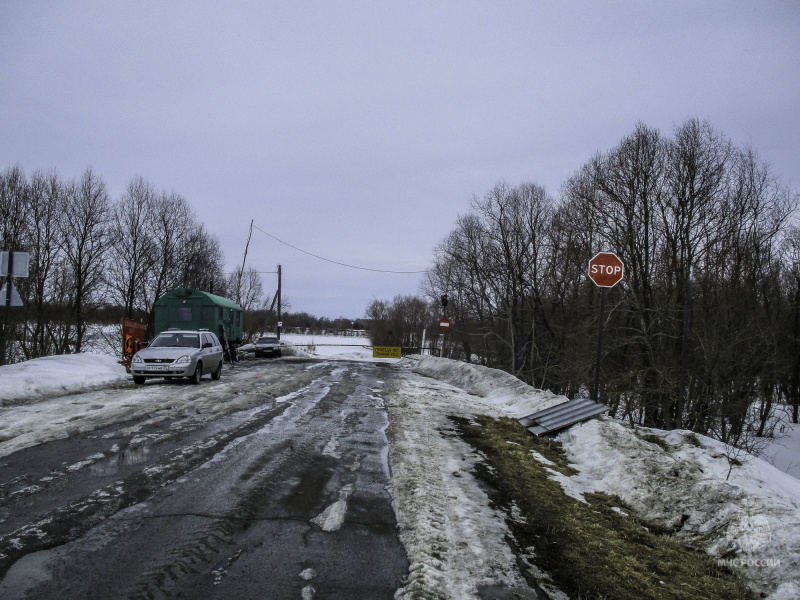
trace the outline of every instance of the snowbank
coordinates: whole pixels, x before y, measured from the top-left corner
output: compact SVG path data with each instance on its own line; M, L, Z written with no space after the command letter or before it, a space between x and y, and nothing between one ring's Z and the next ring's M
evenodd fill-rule
M391 484L386 488L392 496L399 534L409 560L409 576L403 587L394 595L397 600L424 598L471 600L489 597L532 597L506 539L511 535L502 513L494 509L486 492L472 474L478 458L473 449L455 433L449 417L489 413L499 417L501 413L481 398L451 385L403 372L389 380L384 391L384 403L389 415L389 458L392 474ZM485 596L478 591L483 588L502 589L507 595ZM403 360L406 368L416 361Z
M795 477L800 479L800 425L791 423L792 411L791 406L782 406L777 408L776 412L779 422L775 430L775 438L769 442L759 456L779 469Z
M414 355L403 359L401 365L421 374L450 384L479 397L483 403L494 408L506 416L519 418L567 401L566 397L557 395L551 392L536 389L526 384L512 375L503 371L477 365L437 357Z
M85 390L125 381L129 378L124 367L118 363L116 358L106 355L90 353L75 354L45 357L0 367L0 406L22 404L48 397Z
M674 532L675 537L688 545L705 551L745 578L754 590L770 595L770 600L800 598L800 589L796 582L800 567L800 481L761 459L747 455L737 457L744 464L734 467L728 479L729 464L725 445L715 440L686 431L665 431L643 428L634 429L605 417L574 426L557 437L578 474L569 478L552 470L553 479L558 480L569 495L581 499L584 492L604 492L618 496L641 517L655 525ZM471 393L469 401L458 407L449 407L449 414L459 414L484 408L487 414L518 418L563 402L566 398L531 388L508 373L476 365L427 356L414 356L403 359L402 366ZM445 407L435 407L436 393L425 399L425 413L447 411ZM786 439L793 443L795 433L790 431ZM422 398L418 398L416 406L421 408Z
M644 428L634 429L605 418L576 425L559 436L568 458L579 474L572 477L554 476L570 495L581 499L582 493L596 491L617 495L641 517L653 524L673 532L676 538L719 559L721 563L742 574L756 591L763 593L774 592L772 598L796 597L793 586L800 568L800 481L753 456L737 457L743 464L734 466L728 479L729 463L725 445L715 440L686 431L666 431Z

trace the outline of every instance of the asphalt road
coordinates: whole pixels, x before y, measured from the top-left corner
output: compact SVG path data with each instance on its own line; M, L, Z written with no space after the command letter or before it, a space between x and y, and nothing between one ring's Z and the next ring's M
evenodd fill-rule
M95 402L98 406L152 403L155 411L120 422L99 421L95 428L20 451L0 459L0 598L17 598L260 598L391 598L406 576L409 564L397 535L394 514L386 487L390 479L386 430L388 421L382 398L383 381L392 375L385 366L365 363L259 359L226 370L218 383L205 378L199 386L154 380L147 384L70 397L70 402Z

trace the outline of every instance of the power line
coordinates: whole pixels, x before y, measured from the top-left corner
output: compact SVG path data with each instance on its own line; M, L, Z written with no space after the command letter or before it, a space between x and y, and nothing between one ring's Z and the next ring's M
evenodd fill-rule
M344 263L323 257L297 247L284 241L254 225L253 228L257 230L278 242L293 249L318 259L321 260L349 268L373 272L399 274L418 274L425 273L425 270L419 271L401 271L374 269Z

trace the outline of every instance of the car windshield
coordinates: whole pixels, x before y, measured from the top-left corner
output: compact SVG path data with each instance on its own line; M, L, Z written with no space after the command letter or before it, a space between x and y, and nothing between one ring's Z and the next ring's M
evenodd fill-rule
M183 333L163 333L155 338L150 347L158 347L162 348L167 347L175 347L200 348L199 334Z
M278 339L275 337L263 337L258 339L257 343L277 343Z

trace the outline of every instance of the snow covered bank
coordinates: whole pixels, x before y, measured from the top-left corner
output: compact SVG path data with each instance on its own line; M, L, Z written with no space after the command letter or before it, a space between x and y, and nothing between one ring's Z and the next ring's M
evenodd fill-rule
M464 600L486 597L533 598L516 565L515 557L505 540L511 535L503 514L494 510L487 495L472 474L478 458L471 447L457 436L448 417L487 413L498 416L502 413L480 398L447 384L408 373L401 373L387 382L384 392L384 404L388 412L390 425L387 434L390 441L389 457L392 473L392 482L388 489L392 497L401 540L408 556L410 573L404 587L395 594L396 599L433 598ZM505 595L480 596L480 590L503 589ZM403 362L408 367L413 361Z
M568 494L579 499L584 492L599 491L617 495L647 521L673 532L676 538L715 557L742 574L758 592L775 593L771 598L800 597L800 589L795 583L800 572L800 481L758 458L753 457L733 468L727 481L729 463L725 445L715 440L686 431L665 431L643 428L633 429L610 420L597 420L574 426L559 436L568 458L579 474L572 477L553 477L560 481Z
M479 402L498 411L498 414L515 418L519 418L567 401L566 397L557 395L551 392L535 389L510 374L500 370L437 357L415 355L404 358L401 364L420 374L445 382L478 396Z
M780 406L776 411L779 422L775 429L775 439L767 444L760 456L762 458L782 471L800 479L800 424L791 423L792 411L791 406Z
M715 557L744 577L752 588L770 595L771 600L800 597L797 575L800 571L800 481L756 457L738 457L744 464L734 467L728 479L729 464L725 445L712 439L685 431L664 431L630 427L602 417L573 427L558 437L570 461L580 474L568 478L553 471L553 478L560 482L568 494L580 498L583 493L595 491L617 495L647 521L674 532L676 538ZM458 406L437 406L435 393L409 400L409 415L419 414L412 426L423 431L434 429L442 414L465 414L481 411L494 416L503 415L516 418L563 402L567 399L531 388L507 373L441 358L416 356L404 359L403 365L416 372L446 382L471 394L458 400ZM449 478L445 468L434 469L436 460L430 456L428 464L445 485ZM789 431L788 441L794 440L793 432Z
M124 367L118 363L116 358L107 355L90 353L75 354L45 357L0 367L0 406L23 404L41 399L123 382L129 378Z

